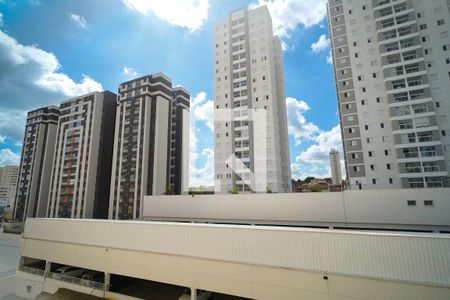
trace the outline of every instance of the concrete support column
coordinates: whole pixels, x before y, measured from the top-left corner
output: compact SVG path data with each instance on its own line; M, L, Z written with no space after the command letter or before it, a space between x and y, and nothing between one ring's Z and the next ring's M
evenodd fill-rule
M49 274L51 270L51 262L47 261L46 260L45 268L44 273L45 271L45 276L48 276L48 272Z
M197 300L197 289L195 288L191 288L191 300Z
M110 275L111 277L110 273L105 272L104 275L104 293L105 295L106 291L109 291L110 285Z

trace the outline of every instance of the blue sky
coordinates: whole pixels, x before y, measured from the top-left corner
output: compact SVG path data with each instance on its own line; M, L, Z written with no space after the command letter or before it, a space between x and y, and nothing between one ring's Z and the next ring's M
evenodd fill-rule
M192 186L213 184L213 133L212 128L213 70L212 29L214 23L227 18L228 11L245 6L268 5L273 19L274 32L282 37L284 48L284 64L289 125L292 177L329 176L328 152L331 147L341 149L334 82L330 54L326 17L325 0L253 0L249 1L231 0L226 1L212 0L94 0L90 1L30 0L0 0L0 165L19 163L25 116L27 111L50 104L56 104L65 99L95 90L105 89L115 92L120 82L142 75L163 72L173 79L173 85L184 85L191 93L191 119L190 180Z

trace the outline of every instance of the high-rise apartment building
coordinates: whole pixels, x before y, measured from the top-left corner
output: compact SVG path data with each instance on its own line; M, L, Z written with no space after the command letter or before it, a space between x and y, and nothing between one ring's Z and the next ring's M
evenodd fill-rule
M342 179L340 162L340 158L339 151L335 150L336 149L331 149L329 153L330 162L330 166L332 183L334 185L341 185L342 183Z
M19 174L19 166L5 166L0 168L0 205L4 207L13 207L16 194L17 185Z
M59 108L55 106L49 106L30 111L27 115L22 151L20 167L19 179L13 215L15 221L23 221L28 217L45 217L47 212L47 204L49 195L51 174L55 148L55 144L58 125L59 112Z
M171 79L160 73L146 76L122 83L119 87L118 108L117 107L113 163L110 194L109 219L133 219L141 217L144 195L161 195L165 193L181 193L188 190L189 118L190 95L188 91L180 86L173 89Z
M49 201L47 212L47 217L72 218L107 218L109 194L109 187L111 175L111 164L113 144L116 103L116 95L108 91L94 92L67 100L60 104L60 112L53 165Z
M225 193L233 189L243 192L257 191L264 192L268 189L274 192L291 192L291 178L283 68L281 44L279 38L273 35L271 16L265 5L251 10L244 8L230 12L227 20L216 24L214 31L214 95L215 121L214 125L215 141L215 191Z
M446 0L427 1L423 0L329 0L328 5L329 24L346 167L351 188L402 188L449 187L450 149L450 65L450 3Z

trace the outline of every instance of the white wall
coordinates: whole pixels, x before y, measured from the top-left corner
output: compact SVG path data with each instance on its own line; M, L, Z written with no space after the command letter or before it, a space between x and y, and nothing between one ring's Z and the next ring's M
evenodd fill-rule
M412 190L399 189L395 190L375 190L345 191L341 193L325 193L265 194L211 195L193 196L176 196L144 197L143 217L149 219L190 219L218 221L233 221L245 223L259 223L288 224L353 227L352 226L372 228L414 229L437 230L446 231L450 230L450 203L449 199L450 189L418 189ZM433 206L425 208L423 200L433 200ZM411 207L407 205L407 200L416 200L417 206Z

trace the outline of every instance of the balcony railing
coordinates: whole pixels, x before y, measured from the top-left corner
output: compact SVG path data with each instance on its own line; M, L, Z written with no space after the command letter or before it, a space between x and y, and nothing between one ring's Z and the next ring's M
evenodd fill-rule
M413 125L412 123L409 123L405 124L399 124L399 128L402 130L411 129L413 129Z
M408 85L409 87L422 85L423 84L422 80L415 80L413 81L408 81Z
M434 151L422 151L421 154L422 157L434 157L436 156L436 152Z
M418 153L419 152L410 152L406 153L403 153L404 157L407 158L417 158L419 156Z
M433 140L433 136L431 135L429 136L420 136L418 137L418 141L421 143L428 142L432 142Z
M420 167L409 167L407 165L405 169L406 173L422 173L422 168Z
M438 172L440 171L439 166L424 166L423 168L424 172Z

